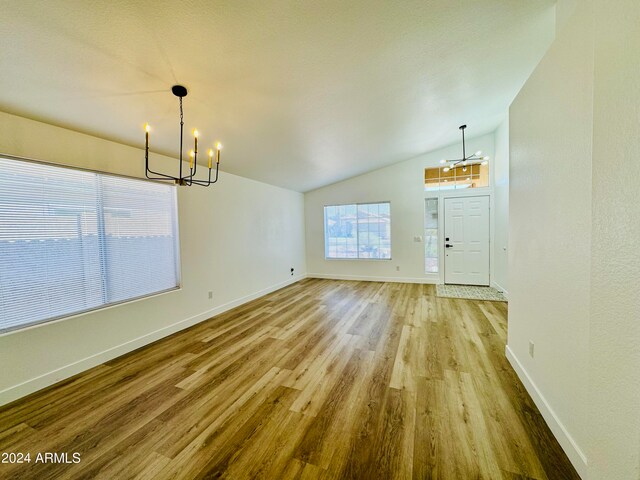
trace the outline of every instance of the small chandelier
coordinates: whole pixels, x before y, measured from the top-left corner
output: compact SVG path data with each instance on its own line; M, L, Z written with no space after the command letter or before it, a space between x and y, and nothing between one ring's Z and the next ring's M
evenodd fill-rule
M147 178L153 180L169 181L182 186L186 186L197 185L206 187L217 182L219 169L221 144L217 142L215 150L215 177L212 181L212 171L214 152L213 148L208 150L208 179L196 179L198 147L198 139L199 133L195 128L193 132L194 140L194 147L189 153L189 173L183 176L183 131L184 127L183 116L183 97L187 96L187 88L181 85L176 85L172 87L172 93L179 98L180 123L179 173L178 177L168 175L154 171L149 168L149 140L150 126L147 122L144 127L145 133L145 173Z
M469 156L466 156L465 136L464 132L467 126L463 125L458 128L462 131L462 148L463 152L462 158L453 160L447 159L440 160L440 164L445 164L442 171L446 172L461 165L463 172L467 172L467 164L479 164L486 165L488 164L489 156L482 156L482 151L478 151Z

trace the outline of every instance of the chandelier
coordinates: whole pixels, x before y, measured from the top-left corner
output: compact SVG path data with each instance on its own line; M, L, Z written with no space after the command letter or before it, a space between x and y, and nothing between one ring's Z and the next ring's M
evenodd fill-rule
M208 178L196 179L197 167L198 145L198 140L199 132L193 129L194 143L194 147L189 153L189 171L183 175L183 132L184 128L183 115L183 99L188 93L186 87L179 85L172 86L172 93L179 98L180 126L179 173L177 177L154 171L149 168L149 140L150 126L147 122L144 127L145 133L145 174L148 179L173 182L178 185L186 186L197 185L206 187L217 182L219 169L221 144L217 143L215 147L215 153L213 149L208 149ZM212 173L214 152L215 154L215 177L212 181Z
M456 159L446 159L440 160L440 163L445 165L442 170L446 172L457 167L461 166L463 172L467 172L467 165L479 164L486 165L488 164L489 156L482 156L482 151L478 151L469 156L466 156L465 136L464 132L467 126L463 125L458 128L462 131L462 158Z

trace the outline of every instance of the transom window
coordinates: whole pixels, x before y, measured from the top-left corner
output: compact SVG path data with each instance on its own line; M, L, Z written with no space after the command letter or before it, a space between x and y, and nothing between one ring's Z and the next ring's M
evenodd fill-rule
M0 157L0 333L176 288L179 284L179 261L176 186Z
M445 167L437 167L425 168L424 181L425 191L431 191L476 188L485 187L489 186L489 165L481 163L462 165L448 169Z
M340 259L391 259L390 216L390 202L324 206L325 240L325 257Z

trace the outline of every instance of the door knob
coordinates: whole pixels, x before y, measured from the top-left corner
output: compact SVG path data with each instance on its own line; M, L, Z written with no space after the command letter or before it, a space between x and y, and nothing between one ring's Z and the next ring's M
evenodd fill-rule
M451 248L454 246L452 245L447 243L446 245L445 243L445 248Z

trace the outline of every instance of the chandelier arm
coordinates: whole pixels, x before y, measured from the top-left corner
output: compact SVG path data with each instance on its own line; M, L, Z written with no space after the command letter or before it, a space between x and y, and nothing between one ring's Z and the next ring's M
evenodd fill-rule
M192 178L196 175L197 169L197 156L198 152L197 147L197 137L195 141L194 158L194 167L192 173L191 171L190 179L194 179Z
M147 175L146 178L150 180L161 181L170 181L168 180L175 182L177 179L174 177L170 177L166 176L162 177L152 177Z
M176 181L180 179L178 178L164 174L160 172L158 172L151 170L148 166L148 161L147 161L145 174L146 178L154 180L169 180ZM150 173L154 175L158 175L163 178L154 177L150 177L149 174Z
M159 180L157 179L177 180L177 178L157 172L154 171L150 169L147 169L145 173L146 174L146 178L150 179ZM158 175L163 178L153 178L149 176L149 172L150 173L154 175Z
M218 180L219 166L219 162L216 162L216 170L215 179L212 183L211 181L212 184L217 182ZM211 170L209 173L210 176L211 172Z
M213 183L213 181L212 183L209 177L209 180L193 180L192 179L191 184L207 187Z
M146 178L153 180L176 180L176 178L162 173L153 171L149 167L149 151L148 132L146 133L145 158L145 174ZM153 177L149 177L149 173L159 176L163 178Z
M207 187L217 182L218 181L219 163L216 163L216 171L215 178L212 182L211 177L211 169L209 169L209 176L208 181L202 180L193 180L192 182L196 184L196 185L203 186Z
M198 139L196 135L194 138L194 148L193 169L190 168L189 185L193 184L193 180L195 175L196 175L197 169L197 165L198 143Z
M182 180L184 181L187 186L189 186L192 184L193 180L193 170L190 166L190 175L188 175L181 179Z
M208 187L212 182L201 181L197 180L193 180L189 185L190 185L194 184L199 186Z
M195 181L194 178L195 174L196 176L197 166L197 154L194 154L194 167L190 169L190 175L186 176L184 179L190 187L190 185Z

